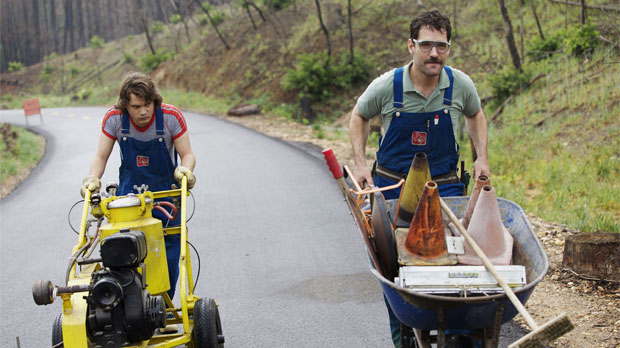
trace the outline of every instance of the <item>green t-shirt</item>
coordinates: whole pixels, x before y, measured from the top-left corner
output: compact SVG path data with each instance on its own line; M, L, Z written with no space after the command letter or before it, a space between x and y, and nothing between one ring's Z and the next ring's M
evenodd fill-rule
M383 134L387 131L395 111L416 113L437 111L445 108L443 101L444 91L449 85L449 79L446 72L442 70L438 84L428 100L419 92L414 87L407 72L413 62L409 62L404 68L403 81L403 98L404 108L396 109L393 105L393 93L394 69L381 75L372 82L358 99L357 108L363 117L369 119L379 115L383 116ZM450 112L455 138L458 131L459 124L458 119L463 115L469 117L474 116L481 108L480 98L473 82L467 74L455 68L451 68L454 76L453 87L452 103L448 108Z

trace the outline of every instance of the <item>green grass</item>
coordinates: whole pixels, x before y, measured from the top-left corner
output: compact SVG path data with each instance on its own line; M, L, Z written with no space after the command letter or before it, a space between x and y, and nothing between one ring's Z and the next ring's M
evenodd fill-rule
M617 88L620 83L620 67L613 63L614 55L612 50L601 50L588 60L583 60L573 57L565 57L556 59L553 70L549 70L549 63L533 67L549 75L525 94L515 99L500 116L501 124L491 125L489 133L489 158L492 174L492 183L500 196L517 202L527 211L549 221L554 221L582 231L597 231L620 232L620 118L620 92ZM469 154L469 144L463 144L463 154ZM487 117L492 112L486 110Z
M26 170L36 164L40 160L44 153L45 145L45 141L43 137L33 133L21 127L11 126L11 130L17 132L17 137L13 150L9 151L6 146L4 139L0 143L0 184L3 186L10 177L18 175L23 175ZM0 124L1 127L5 124Z
M225 99L206 96L202 93L184 91L176 89L164 89L160 91L166 103L174 105L182 110L189 110L197 112L209 113L224 114L233 106L236 104L236 100L225 100Z

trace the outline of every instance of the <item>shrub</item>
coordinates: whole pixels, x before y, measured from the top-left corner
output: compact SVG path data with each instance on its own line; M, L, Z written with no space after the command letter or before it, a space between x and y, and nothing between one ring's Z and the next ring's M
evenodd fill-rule
M165 61L173 59L175 55L174 52L171 52L164 48L165 49L158 50L155 54L149 53L141 57L139 63L140 67L144 69L149 72L155 70L158 66L160 64Z
M598 39L599 33L592 24L589 23L582 26L578 25L573 26L567 29L564 35L564 44L568 53L578 56L585 56L591 54L598 45L599 43Z
M81 71L82 70L78 67L73 66L71 67L70 68L70 75L73 77L77 76Z
M264 0L265 5L271 9L276 10L284 9L292 3L292 0Z
M45 61L52 60L56 58L57 58L57 54L54 52L50 54L46 56L45 56L43 60Z
M329 88L332 83L333 72L330 64L326 68L327 55L323 52L317 53L297 54L294 69L287 69L284 76L283 87L287 90L294 90L299 91L301 96L305 96L309 98L313 101L318 101L323 99L329 95Z
M200 26L204 26L208 24L209 23L208 16L207 18L206 14L203 14L198 17L198 22Z
M367 82L370 77L371 65L360 55L354 56L353 62L349 62L349 56L345 54L340 57L340 64L336 67L336 71L338 82L339 87L347 89L355 87L360 84Z
M40 77L43 82L45 83L49 82L51 75L54 71L55 70L52 66L48 65L44 65L40 73Z
M213 13L211 17L211 23L213 26L217 26L225 21L226 18L224 13L220 11L217 11Z
M299 92L302 97L304 96L309 98L313 101L319 101L324 99L330 95L330 89L338 88L345 89L351 88L359 84L367 81L370 75L370 71L369 64L360 56L356 56L352 64L349 63L348 55L344 54L339 57L339 63L333 63L326 67L327 56L325 52L315 53L300 54L296 56L295 67L292 69L287 69L283 79L283 85L286 90L294 90Z
M561 49L562 45L563 38L561 34L560 34L549 37L544 40L537 36L531 40L528 46L528 50L527 55L534 61L539 61L545 59L549 57L554 53Z
M165 27L165 24L160 21L155 21L150 27L150 29L151 33L156 34L164 31Z
M169 22L173 24L177 24L181 22L181 16L178 14L172 14L169 19Z
M505 68L497 73L489 76L491 86L494 94L498 96L500 100L507 98L528 82L531 78L531 72L527 71L521 72L512 67L509 68Z
M20 62L9 62L9 70L10 72L14 72L21 71L24 67L22 63Z
M124 52L124 63L129 64L133 64L134 60L134 58L132 54L127 52Z
M96 49L99 48L103 47L104 41L102 38L96 35L93 35L90 40L89 47Z

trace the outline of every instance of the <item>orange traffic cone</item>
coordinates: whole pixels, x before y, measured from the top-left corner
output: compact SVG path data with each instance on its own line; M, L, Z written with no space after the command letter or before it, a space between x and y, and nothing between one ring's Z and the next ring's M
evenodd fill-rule
M468 226L482 187L486 185L490 185L490 180L488 176L484 175L480 175L475 181L475 184L471 195L467 205L464 217L462 221L463 227L467 228Z
M439 199L438 186L434 181L428 181L425 186L421 196L414 216L406 236L402 233L397 234L397 246L399 253L399 262L403 265L450 265L456 263L456 259L449 257L447 249L444 227Z
M410 223L416 210L419 201L427 182L431 180L430 170L425 152L417 152L414 157L407 176L399 208L398 217L408 223Z
M494 188L488 185L482 188L468 227L467 231L480 247L484 253L494 265L507 265L511 264L512 254L513 238L502 223L498 204ZM465 242L464 247L465 253L457 257L459 263L470 265L483 265L482 261L476 254L469 244Z

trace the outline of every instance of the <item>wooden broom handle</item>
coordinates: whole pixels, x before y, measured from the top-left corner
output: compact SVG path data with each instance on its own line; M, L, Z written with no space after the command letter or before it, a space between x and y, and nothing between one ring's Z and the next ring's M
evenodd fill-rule
M512 290L505 281L499 274L495 268L479 246L463 226L445 202L440 198L441 207L465 238L469 244L480 258L487 269L495 278L501 287L504 289L505 293L519 312L524 318L532 330L538 329L539 327L516 296Z

